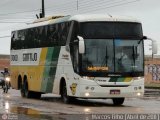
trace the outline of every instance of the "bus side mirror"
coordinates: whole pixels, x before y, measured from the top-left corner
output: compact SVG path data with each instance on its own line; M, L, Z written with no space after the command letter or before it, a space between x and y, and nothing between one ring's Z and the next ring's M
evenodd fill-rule
M152 43L152 52L153 54L157 54L158 50L158 46L156 41L153 40Z
M79 36L77 36L79 43L79 52L80 54L84 54L85 52L85 46L83 37Z
M150 38L146 36L144 36L144 39L150 40L152 43L152 54L157 54L158 50L158 48L157 41L152 39L153 38Z

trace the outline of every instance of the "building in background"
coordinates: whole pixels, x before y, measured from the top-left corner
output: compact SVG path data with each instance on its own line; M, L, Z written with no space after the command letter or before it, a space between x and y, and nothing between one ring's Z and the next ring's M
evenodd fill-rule
M0 70L2 70L6 67L8 67L9 69L10 63L10 55L0 55Z
M145 57L145 83L160 83L160 56L155 56L157 57L153 59L149 57Z

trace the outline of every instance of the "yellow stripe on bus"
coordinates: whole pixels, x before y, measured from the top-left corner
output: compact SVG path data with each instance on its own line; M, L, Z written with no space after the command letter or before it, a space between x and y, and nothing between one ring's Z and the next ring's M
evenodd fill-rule
M42 82L43 78L43 75L45 67L44 64L45 66L47 52L49 50L47 48L43 48L41 52L40 61L39 62L39 66L37 72L38 73L34 76L37 76L38 74L38 79L39 83L38 81L36 85L35 83L35 87L34 85L33 88L37 88L39 92L41 89Z
M129 77L125 78L124 82L130 82L132 79L132 77Z

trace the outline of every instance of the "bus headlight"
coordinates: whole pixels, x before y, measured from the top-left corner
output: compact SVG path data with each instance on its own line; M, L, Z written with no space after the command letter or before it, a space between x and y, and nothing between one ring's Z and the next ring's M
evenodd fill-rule
M137 96L141 96L141 93L139 92L138 91Z
M85 93L86 98L87 97L91 95L87 92L88 93Z
M5 80L9 82L10 81L10 77L6 77Z

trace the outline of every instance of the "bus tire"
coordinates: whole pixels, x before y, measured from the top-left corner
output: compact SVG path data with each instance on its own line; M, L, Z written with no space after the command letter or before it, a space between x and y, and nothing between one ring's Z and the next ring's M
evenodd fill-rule
M41 97L41 92L33 92L33 91L29 93L31 94L30 97L36 99L40 99Z
M28 83L26 81L24 84L24 96L27 98L31 98L31 91L28 90Z
M62 101L67 104L70 103L70 98L67 94L67 87L65 82L63 82L61 94Z
M125 98L113 98L112 101L113 99L113 104L116 105L122 105L124 102Z
M24 84L21 84L20 90L21 94L21 97L25 97Z

